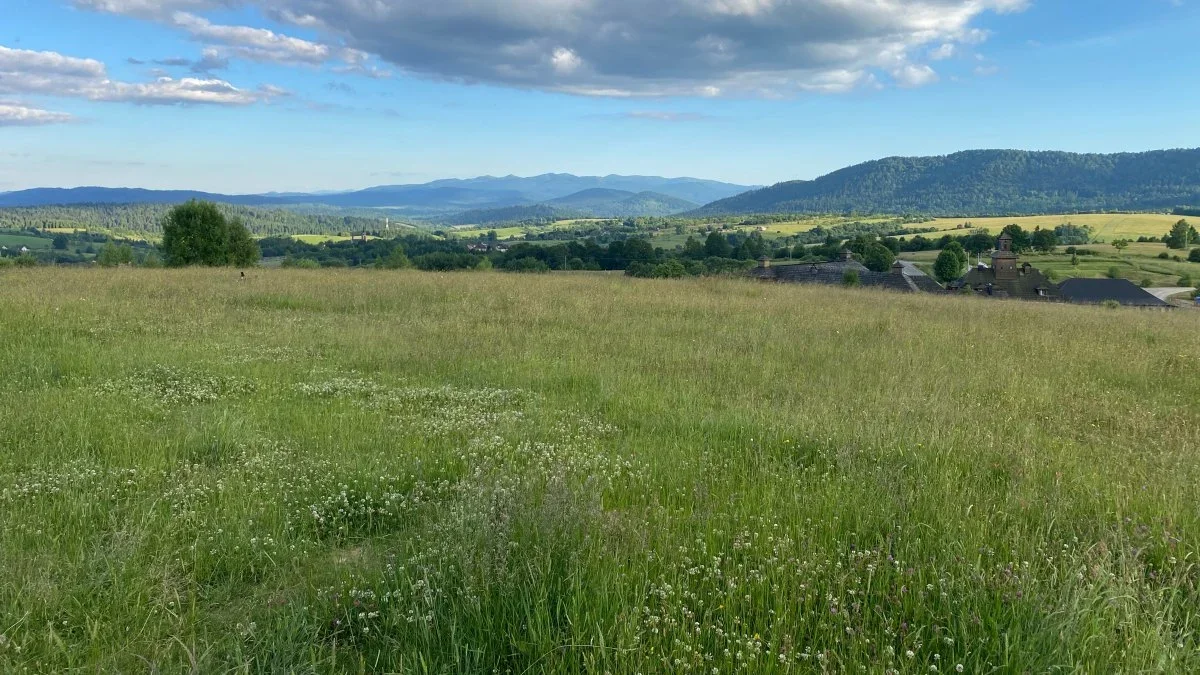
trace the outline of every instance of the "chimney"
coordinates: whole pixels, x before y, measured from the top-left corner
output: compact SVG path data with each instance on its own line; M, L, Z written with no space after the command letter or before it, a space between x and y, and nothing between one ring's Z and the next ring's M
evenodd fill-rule
M759 269L768 269L770 266L770 259L765 255L759 258Z
M891 269L892 273L898 275L903 276L905 271L905 266L901 261L897 260L894 264Z
M841 252L842 261L847 262L851 261L853 258L853 254L851 250L847 248L843 248Z

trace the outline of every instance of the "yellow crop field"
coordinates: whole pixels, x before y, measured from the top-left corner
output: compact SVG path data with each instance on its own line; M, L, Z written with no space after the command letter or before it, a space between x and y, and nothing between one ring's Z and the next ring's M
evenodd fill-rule
M1136 213L1126 214L1087 214L984 218L943 218L928 222L922 227L937 227L939 231L951 233L964 233L957 226L969 223L969 229L984 228L992 232L998 232L1008 225L1016 223L1028 231L1037 228L1051 229L1064 224L1093 227L1095 238L1106 241L1122 238L1136 239L1141 236L1151 236L1160 237L1168 233L1173 225L1180 220L1180 216L1164 214Z

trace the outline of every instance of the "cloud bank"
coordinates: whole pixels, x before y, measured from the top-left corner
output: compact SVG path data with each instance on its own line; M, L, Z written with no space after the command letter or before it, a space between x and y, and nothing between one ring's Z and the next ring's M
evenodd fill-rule
M340 72L387 73L363 64L375 55L405 73L432 78L597 96L784 96L806 91L834 94L865 86L925 86L939 79L931 63L952 57L962 45L977 44L988 37L976 24L984 13L1022 11L1029 0L510 0L503 2L456 0L74 0L78 6L163 22L235 58L293 64L339 63ZM202 15L207 11L240 6L256 7L268 18L319 39L299 38L260 28L214 24Z
M104 64L96 60L69 56L54 52L13 49L0 45L0 95L68 97L105 102L126 102L150 105L202 104L235 106L248 105L285 95L284 91L267 85L254 90L241 89L226 81L209 76L176 78L161 77L148 82L128 82L110 79ZM11 125L51 124L72 121L70 115L42 110L22 103L5 103L0 109L0 124Z

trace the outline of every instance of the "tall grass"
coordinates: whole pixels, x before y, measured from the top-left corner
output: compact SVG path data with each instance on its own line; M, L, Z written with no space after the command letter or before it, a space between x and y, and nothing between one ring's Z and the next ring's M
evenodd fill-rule
M42 270L0 271L0 672L815 672L1199 671L1200 367L1197 314L1117 310L714 280L636 281L611 276L269 271L240 284L228 271Z

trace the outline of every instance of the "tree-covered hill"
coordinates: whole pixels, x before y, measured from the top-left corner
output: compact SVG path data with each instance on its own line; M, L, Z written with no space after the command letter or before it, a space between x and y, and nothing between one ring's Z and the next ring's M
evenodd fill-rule
M56 228L103 231L122 234L137 234L155 237L162 232L162 224L168 212L173 206L169 204L97 204L72 206L48 206L17 208L0 208L0 229ZM253 235L264 235L357 233L367 231L373 232L385 229L384 219L334 215L305 214L283 209L274 209L218 204L219 208L226 217L242 220ZM398 233L413 228L392 221L389 229Z
M1178 205L1200 203L1200 149L1102 155L1004 150L980 150L933 157L893 157L853 166L810 181L788 182L714 202L692 213L700 215L761 213L917 213L952 216L1010 215L1071 212L1168 209Z
M604 189L590 189L547 202L549 206L585 213L593 217L666 216L696 208L697 204L665 194L651 191L636 193L627 191Z
M585 216L586 214L544 204L471 210L437 220L438 223L454 226L467 225L492 225L505 223L533 225L551 223L559 220Z

